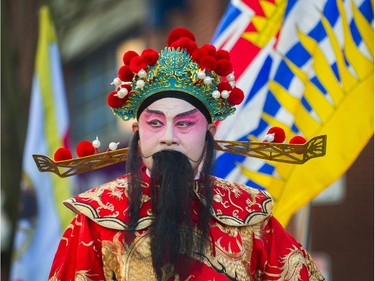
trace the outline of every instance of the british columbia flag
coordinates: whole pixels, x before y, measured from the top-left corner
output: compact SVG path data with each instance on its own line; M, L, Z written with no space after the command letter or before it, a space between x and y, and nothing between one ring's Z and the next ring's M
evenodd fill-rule
M318 135L327 135L328 140L327 155L310 161L302 165L295 165L267 162L262 160L226 153L218 153L215 167L217 176L267 190L271 193L275 201L274 214L285 226L292 215L345 173L358 156L373 134L373 55L373 3L369 0L257 0L232 0L229 5L213 37L213 44L230 52L236 78L236 84L245 92L245 100L237 109L235 114L219 124L215 139L235 140L239 141L256 140L261 141L270 127L278 126L284 129L288 139L296 135L301 135L308 139Z

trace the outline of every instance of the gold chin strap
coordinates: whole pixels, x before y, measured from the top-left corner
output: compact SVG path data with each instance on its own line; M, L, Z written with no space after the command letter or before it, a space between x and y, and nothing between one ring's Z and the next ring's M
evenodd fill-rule
M282 162L292 164L302 164L311 159L324 156L326 152L327 135L323 135L312 138L304 144L286 144L262 142L242 141L231 141L215 140L215 149L221 151L271 161ZM99 153L84 157L61 161L54 161L50 158L44 155L33 155L34 160L40 172L52 172L63 178L84 173L122 162L126 161L128 153L128 148L123 148L113 151Z

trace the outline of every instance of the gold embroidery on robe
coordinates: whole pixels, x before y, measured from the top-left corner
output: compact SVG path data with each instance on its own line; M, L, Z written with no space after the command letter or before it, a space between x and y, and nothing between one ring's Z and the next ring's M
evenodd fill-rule
M222 239L217 239L215 242L215 255L214 257L210 248L206 253L203 262L208 266L213 268L216 271L225 275L233 280L244 281L250 281L250 262L253 245L251 228L247 226L241 227L237 227L225 226L215 222L215 226L219 228L224 233L232 237L225 246L221 244ZM235 243L236 247L238 247L239 251L233 252L231 243Z
M294 248L289 249L290 251L288 254L281 258L281 261L283 265L280 267L269 265L272 268L276 268L281 272L277 274L267 272L263 273L267 276L274 278L279 278L274 280L281 281L285 280L292 281L296 281L300 280L300 273L303 266L306 266L305 259L302 254L300 250L295 246L292 247Z

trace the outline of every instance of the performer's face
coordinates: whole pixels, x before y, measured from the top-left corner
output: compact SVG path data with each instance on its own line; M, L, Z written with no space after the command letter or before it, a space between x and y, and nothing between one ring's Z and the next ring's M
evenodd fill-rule
M205 117L199 110L189 103L183 100L175 98L165 98L157 100L153 103L141 113L138 123L133 125L133 131L139 128L139 135L140 139L139 144L144 164L148 169L152 170L152 155L157 152L163 150L173 150L181 152L188 157L194 171L197 172L198 167L204 155L205 141L207 129L214 135L216 131L215 125L208 123Z

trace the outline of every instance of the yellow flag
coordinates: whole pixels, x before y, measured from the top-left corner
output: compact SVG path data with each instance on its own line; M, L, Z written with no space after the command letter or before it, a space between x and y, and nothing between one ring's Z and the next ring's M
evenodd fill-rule
M23 163L23 176L21 187L20 211L15 239L11 270L11 280L47 280L54 255L63 232L73 217L73 213L63 206L63 200L70 198L72 185L70 180L62 179L51 173L40 173L31 155L35 153L52 155L56 149L65 145L68 137L69 125L68 112L63 81L62 71L54 27L47 7L43 6L40 10L39 19L39 36L33 80L27 134L25 145Z

